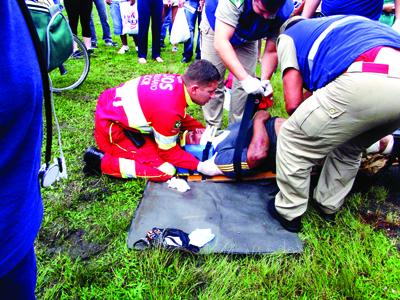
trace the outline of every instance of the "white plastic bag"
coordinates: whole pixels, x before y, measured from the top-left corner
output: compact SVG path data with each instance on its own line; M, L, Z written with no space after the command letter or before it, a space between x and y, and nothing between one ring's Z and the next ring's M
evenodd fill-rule
M170 43L174 45L179 43L183 43L190 39L190 31L185 12L183 7L179 8L176 14L174 22L172 26L170 37Z
M131 35L138 34L138 29L139 25L138 23L138 19L137 2L133 5L130 4L130 1L124 1L126 2L121 2L119 3L123 29L122 30L122 34L129 34Z

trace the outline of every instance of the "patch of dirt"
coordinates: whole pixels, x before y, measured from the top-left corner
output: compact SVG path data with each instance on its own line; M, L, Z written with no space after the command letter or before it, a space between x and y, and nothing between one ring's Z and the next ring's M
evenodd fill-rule
M399 183L400 175L400 168L396 166L388 169L377 176L367 176L355 183L361 187L359 191L364 192L365 201L359 209L359 213L365 223L369 224L377 230L383 230L387 236L395 241L398 251L400 251L400 187Z
M46 251L49 256L52 256L62 252L66 252L73 259L79 258L85 260L90 258L98 254L107 248L107 244L101 244L84 240L85 231L81 229L75 230L62 229L54 233L50 233L43 230L40 233L38 238L39 242L45 245Z

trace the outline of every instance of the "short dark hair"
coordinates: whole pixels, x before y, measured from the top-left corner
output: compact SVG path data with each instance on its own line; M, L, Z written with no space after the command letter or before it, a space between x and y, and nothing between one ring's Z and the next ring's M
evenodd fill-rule
M274 13L278 11L280 7L284 4L285 0L261 0L262 3L265 9L267 9L269 12Z
M210 84L212 82L220 80L221 76L219 72L215 66L209 61L204 59L199 59L201 60L197 60L190 65L185 72L182 77L185 84L195 83L202 86Z

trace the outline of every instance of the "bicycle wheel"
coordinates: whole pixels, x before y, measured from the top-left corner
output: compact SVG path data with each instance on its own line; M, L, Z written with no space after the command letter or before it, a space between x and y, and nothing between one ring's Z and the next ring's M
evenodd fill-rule
M55 92L59 92L69 90L76 88L82 84L86 78L88 74L90 67L90 60L89 55L85 46L79 38L74 35L73 38L74 42L77 46L77 50L64 62L62 66L50 72L50 76L52 83L52 90Z

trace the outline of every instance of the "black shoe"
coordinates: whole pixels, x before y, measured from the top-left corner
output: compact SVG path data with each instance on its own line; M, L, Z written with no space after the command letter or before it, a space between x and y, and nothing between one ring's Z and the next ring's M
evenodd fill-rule
M95 41L91 41L91 48L98 48L97 42Z
M278 220L281 225L287 230L291 232L296 232L294 233L300 232L302 228L301 217L297 217L290 221L287 220L280 215L277 211L275 207L275 203L272 199L268 204L268 210L270 214L274 219Z
M190 59L185 57L183 57L181 61L181 63L189 63L190 61Z
M318 213L321 218L330 223L334 224L336 221L336 213L329 214L324 212L321 207L316 201L313 201L311 202L313 207Z
M86 151L83 157L85 164L83 171L86 175L100 175L101 173L101 161L104 156L104 153L100 150L96 148L91 146Z
M88 49L87 48L87 52L89 56L92 56L94 53L94 49L92 48Z
M73 52L71 56L71 57L75 59L79 59L83 58L83 53L79 50L77 50Z

